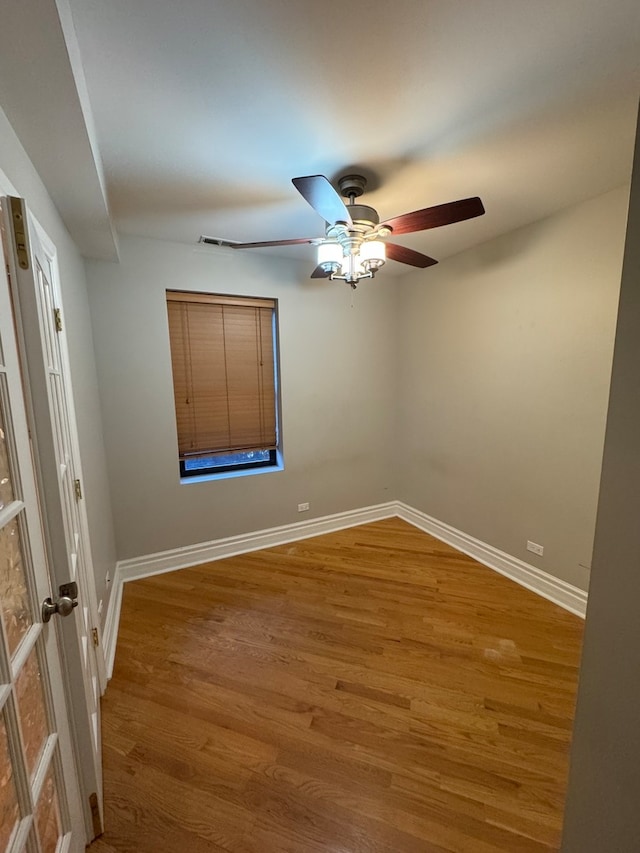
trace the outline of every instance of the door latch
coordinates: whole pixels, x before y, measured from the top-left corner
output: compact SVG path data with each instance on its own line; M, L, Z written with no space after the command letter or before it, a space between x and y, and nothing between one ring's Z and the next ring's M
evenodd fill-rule
M74 608L78 606L78 589L76 581L60 585L59 590L59 597L54 601L49 597L44 600L42 604L42 621L45 623L49 622L52 616L56 613L64 617L69 615Z

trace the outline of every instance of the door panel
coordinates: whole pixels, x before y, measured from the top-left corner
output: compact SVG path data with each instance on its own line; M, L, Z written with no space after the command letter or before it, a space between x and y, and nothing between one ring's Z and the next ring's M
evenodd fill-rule
M16 700L18 716L23 736L27 768L31 780L33 779L50 733L48 725L46 705L42 685L42 676L35 647L31 652L16 681Z
M95 649L94 636L99 640L99 625L86 513L81 491L81 469L66 340L64 333L55 249L29 214L22 199L10 198L11 215L8 219L8 229L14 228L16 211L21 216L20 223L30 262L29 269L23 269L14 261L12 268L16 278L15 292L32 407L31 417L37 454L39 476L47 517L51 560L58 583L77 582L79 605L63 626L66 658L72 664L68 687L74 706L83 710L76 713L75 737L81 764L81 777L85 802L95 793L100 813L102 809L102 781L100 727L100 693L106 681L101 650ZM95 814L85 807L85 822L88 827L95 826Z
M13 501L14 495L9 467L7 444L0 408L0 511L9 503ZM0 394L3 394L3 386L0 384ZM2 354L0 351L0 361L3 361Z
M62 832L62 826L56 781L54 773L50 769L46 776L38 802L35 819L37 836L40 842L42 853L55 853L57 844Z
M0 531L0 594L2 601L2 610L9 654L13 654L32 625L26 575L25 571L18 513L21 508L18 501L13 501L4 513L5 522ZM16 513L16 517L11 518L11 513Z
M10 759L7 728L4 712L0 716L0 845L0 850L4 851L7 849L10 837L14 835L19 822L19 806L12 764Z
M68 710L62 684L58 626L55 621L46 625L42 622L40 603L52 593L43 535L43 521L39 507L15 335L13 308L4 266L0 264L0 853L81 852L86 839L81 798L71 744ZM40 833L44 843L36 841Z

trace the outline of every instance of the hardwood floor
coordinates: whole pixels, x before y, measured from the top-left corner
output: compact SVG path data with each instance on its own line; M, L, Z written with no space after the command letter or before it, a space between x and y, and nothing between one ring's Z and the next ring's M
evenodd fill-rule
M392 519L125 584L115 670L103 703L106 832L90 853L223 853L497 853L539 853L558 850L583 626L580 620L400 520Z

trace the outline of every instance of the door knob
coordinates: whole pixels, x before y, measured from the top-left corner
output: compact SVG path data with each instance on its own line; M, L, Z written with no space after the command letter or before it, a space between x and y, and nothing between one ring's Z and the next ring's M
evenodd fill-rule
M42 616L42 621L45 623L49 622L52 616L57 613L63 617L68 616L78 604L77 594L78 596L77 583L73 582L59 586L59 597L54 601L49 597L43 601L41 610Z

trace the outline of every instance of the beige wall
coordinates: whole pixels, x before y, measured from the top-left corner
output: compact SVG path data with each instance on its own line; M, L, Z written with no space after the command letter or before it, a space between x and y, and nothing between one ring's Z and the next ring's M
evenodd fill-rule
M387 501L395 497L391 396L396 369L396 291L386 278L363 283L353 295L345 283L308 279L312 265L275 257L131 237L121 239L121 263L88 262L87 269L119 558L127 558L277 526ZM180 485L165 297L167 287L273 297L279 300L281 381L285 471L215 481ZM296 504L309 501L310 513L298 514Z
M639 124L620 300L595 539L593 566L575 722L562 851L566 853L636 853L640 848L640 668L639 664L640 646L640 128Z
M400 288L399 459L399 498L412 506L479 539L586 590L588 584L623 247L628 189L623 187L462 254L405 280ZM544 557L538 557L525 550L527 539L544 545Z
M104 580L108 570L113 575L116 558L114 534L100 411L84 264L47 192L4 114L0 109L0 167L17 192L26 199L30 208L56 247L58 254L66 332L71 365L71 376L76 408L84 481L84 491L88 516L98 602L101 598L106 609L108 593Z

